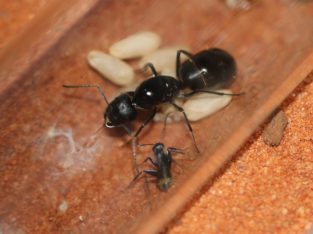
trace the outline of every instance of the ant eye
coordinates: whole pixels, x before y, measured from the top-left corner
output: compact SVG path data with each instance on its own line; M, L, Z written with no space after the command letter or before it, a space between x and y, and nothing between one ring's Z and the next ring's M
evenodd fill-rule
M106 127L111 128L115 126L110 122L106 121L108 122L105 123Z

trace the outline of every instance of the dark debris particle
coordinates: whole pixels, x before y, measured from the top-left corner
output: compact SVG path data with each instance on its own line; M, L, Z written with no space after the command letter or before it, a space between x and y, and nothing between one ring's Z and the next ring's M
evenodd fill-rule
M279 145L284 133L284 131L288 123L288 119L286 115L282 110L278 111L276 115L275 114L265 128L262 134L263 139L266 144L272 146L277 146Z

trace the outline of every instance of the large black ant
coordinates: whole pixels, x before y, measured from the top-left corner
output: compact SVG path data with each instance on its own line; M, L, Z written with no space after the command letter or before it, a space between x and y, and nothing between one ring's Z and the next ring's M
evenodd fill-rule
M147 159L143 162L150 161L155 168L156 169L153 169L143 170L144 173L152 176L156 177L156 182L159 189L163 191L167 191L171 185L172 184L171 165L173 160L172 157L172 153L178 153L183 154L183 151L180 149L172 147L165 149L165 147L163 143L157 143L153 145L152 150L156 159L154 162L151 157L145 158ZM142 173L142 171L137 174L137 175L133 180L133 182L137 180ZM143 144L146 145L151 145L149 144Z
M193 55L180 49L177 53L176 70L179 81L173 77L164 75L159 75L152 64L148 63L144 68L150 68L152 72L152 76L145 80L136 88L134 92L129 92L123 93L116 97L112 102L108 102L103 90L97 85L62 85L67 88L97 88L100 93L103 97L108 105L104 114L105 124L107 128L120 127L124 128L127 133L132 136L133 156L133 165L138 173L136 161L136 141L137 137L144 127L152 120L156 113L158 104L169 103L174 106L177 110L183 113L185 119L192 137L193 142L197 151L199 152L193 133L191 125L183 108L174 103L175 98L182 97L187 97L199 92L205 92L220 95L231 95L236 96L241 94L228 94L217 92L210 90L205 90L205 88L216 89L220 84L225 85L231 81L235 76L236 72L236 67L234 59L227 52L220 49L212 49L203 51ZM144 121L138 129L134 132L129 129L126 124L136 119L137 115L137 109L144 109L151 110L149 117ZM180 54L184 54L190 59L181 64L180 59ZM193 90L189 93L181 93L180 91L187 87Z

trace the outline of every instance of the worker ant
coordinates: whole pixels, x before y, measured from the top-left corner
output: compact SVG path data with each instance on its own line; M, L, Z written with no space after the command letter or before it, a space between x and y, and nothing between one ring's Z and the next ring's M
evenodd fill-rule
M154 67L151 63L146 64L145 69L150 68L152 72L152 76L145 80L136 88L134 92L125 92L116 97L112 102L108 102L104 92L99 85L62 85L66 88L97 88L100 93L108 105L104 114L105 124L107 128L120 127L124 128L127 133L132 136L133 156L133 166L138 173L136 161L136 141L138 136L142 130L153 118L157 111L157 105L165 103L169 103L179 111L183 113L186 122L192 137L193 142L197 151L200 152L197 146L191 125L183 108L175 104L175 98L185 98L199 92L204 92L222 95L230 95L237 96L242 94L227 94L203 89L206 88L216 88L220 84L224 85L234 78L236 71L236 67L234 59L227 52L220 49L213 49L202 51L195 55L193 55L183 50L179 50L177 53L176 70L179 81L173 77L164 75L159 75ZM135 132L131 131L126 125L136 119L138 109L144 109L152 111L148 117ZM181 64L180 59L180 54L184 54L190 59ZM191 88L193 92L187 93L180 92L186 87Z
M170 187L172 184L171 165L173 161L172 157L172 153L178 153L183 154L183 151L180 149L172 147L165 149L165 147L163 143L157 143L153 145L152 149L154 155L156 159L154 162L151 157L147 157L145 161L143 162L150 161L155 168L156 169L147 169L140 172L136 175L132 182L136 181L144 171L145 175L146 174L156 177L156 183L158 188L162 191L167 191ZM143 144L146 145L151 145L153 144Z

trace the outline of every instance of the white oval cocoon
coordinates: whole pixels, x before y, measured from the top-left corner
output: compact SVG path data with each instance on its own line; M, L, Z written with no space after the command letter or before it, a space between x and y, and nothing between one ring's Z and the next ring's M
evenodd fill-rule
M142 69L148 62L152 63L155 67L157 71L161 71L165 69L169 69L175 71L176 69L176 59L177 51L181 49L185 50L189 50L190 49L186 46L175 46L171 47L167 47L157 50L152 53L145 56L140 60L139 65ZM188 58L185 56L181 56L181 60L182 62Z
M126 59L140 57L150 53L155 50L160 46L161 42L161 37L157 34L153 32L147 31L143 31L129 36L113 44L109 49L109 53L114 56L121 59Z
M131 84L134 80L134 72L131 66L124 62L119 59L105 53L98 51L92 51L88 54L87 58L89 65L97 71L102 75L113 83L117 85L123 86Z
M162 75L170 76L176 78L176 69L168 67L166 67L162 69L160 73Z
M131 92L135 91L135 90L141 83L141 81L137 81L136 79L136 81L128 85L123 87L118 90L117 95L121 95L119 94L127 92Z
M197 121L210 115L216 112L224 107L229 104L232 98L232 96L224 95L218 95L206 93L200 93L192 96L185 102L182 106L186 113L190 121ZM233 93L229 90L215 90L218 92L229 93Z
M158 106L159 109L158 112L154 118L154 121L157 122L164 122L164 121L167 115L167 123L178 122L182 119L184 118L182 113L178 111L177 110L174 106L169 103L163 103ZM182 106L183 102L181 99L176 99L175 102L177 105Z

